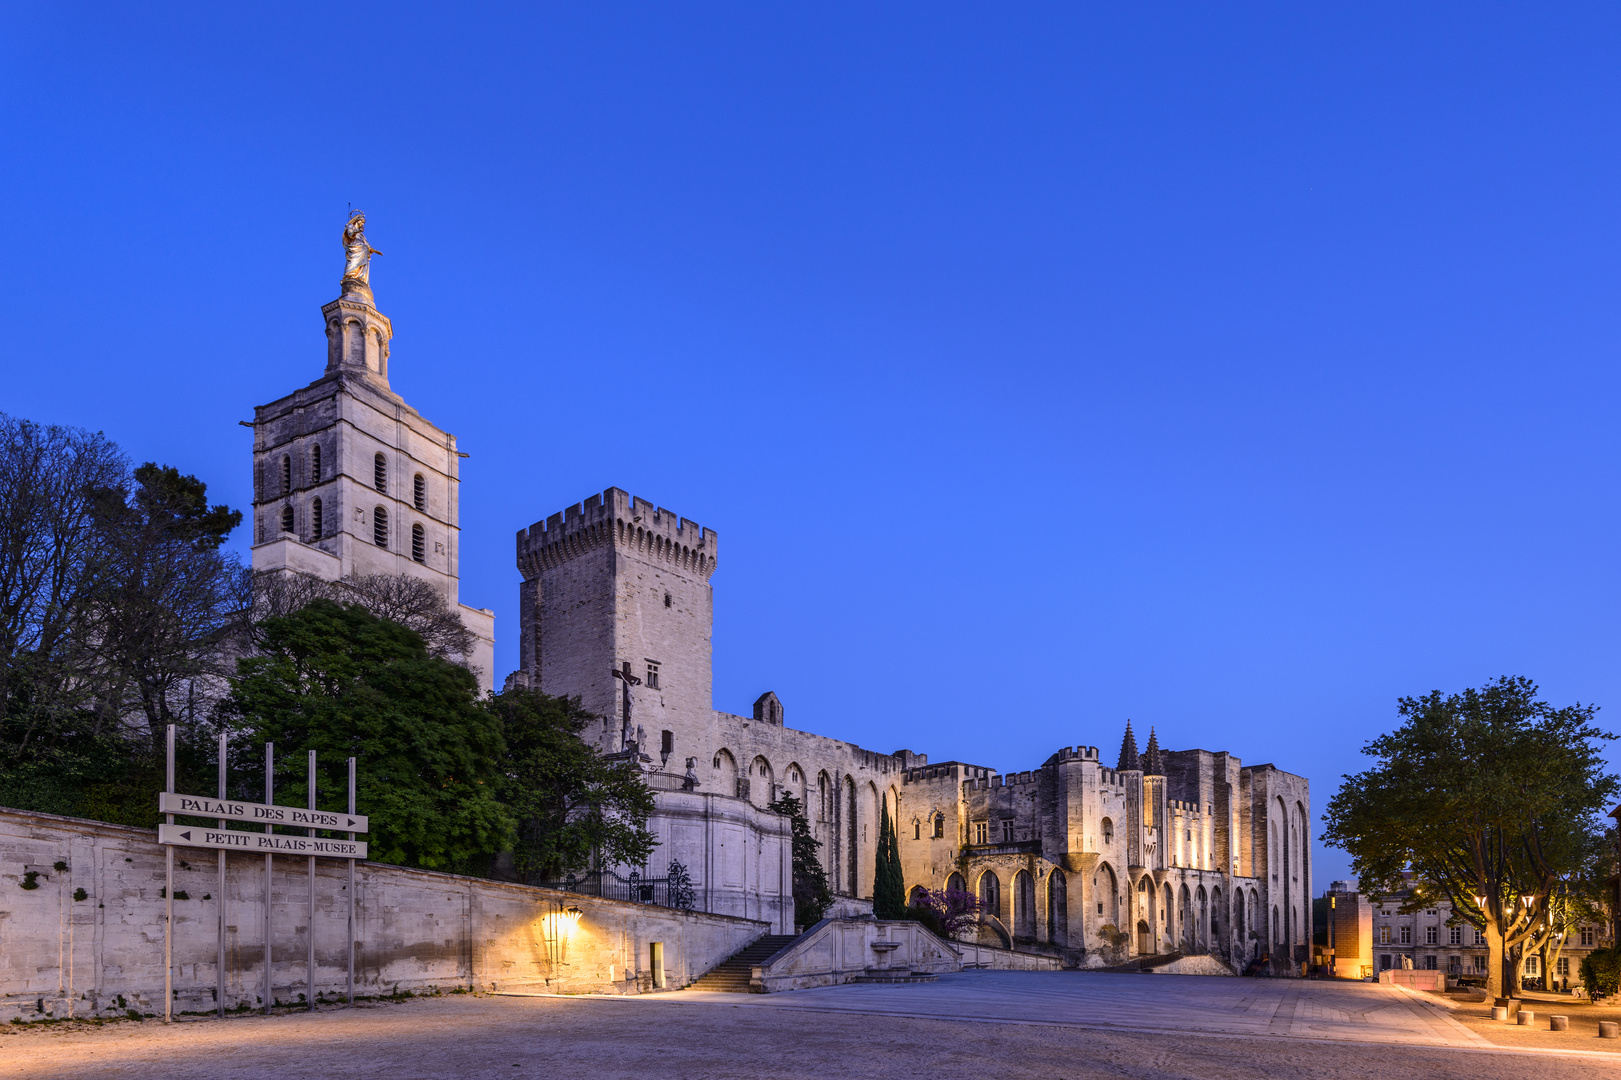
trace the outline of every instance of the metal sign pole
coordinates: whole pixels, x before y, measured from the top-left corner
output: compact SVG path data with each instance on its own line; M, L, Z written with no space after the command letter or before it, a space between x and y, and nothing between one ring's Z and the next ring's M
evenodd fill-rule
M217 951L217 1010L219 1018L225 1018L227 989L225 936L226 932L226 853L223 849L218 852ZM218 738L218 795L222 802L227 796L228 735L221 733ZM226 830L227 822L223 818L216 821L220 830Z
M264 910L263 914L264 946L263 1010L267 1015L272 1011L273 1001L272 962L272 919L271 915L273 855L267 851L265 862ZM265 750L265 801L268 806L274 803L274 743L266 741ZM266 834L273 834L274 826L267 823L265 827Z
M173 980L172 949L173 927L173 900L174 888L173 875L174 857L172 845L165 845L166 876L165 897L165 934L164 947L165 969L165 996L164 1023L172 1022ZM166 792L175 793L175 724L166 725ZM168 814L165 821L171 826L174 822L174 814Z
M354 1002L355 933L355 860L351 857L347 862L348 927L347 940L348 944L347 1001L351 1007ZM348 760L348 810L351 815L356 814L356 759L351 756ZM348 832L348 840L354 841L356 833Z
M314 1011L316 1004L316 989L315 985L316 963L315 937L316 897L316 859L313 854L308 857L309 911L307 938L307 1001L309 1010ZM317 797L316 752L311 749L308 753L308 809L315 810ZM309 828L308 835L315 838L317 832L316 828Z

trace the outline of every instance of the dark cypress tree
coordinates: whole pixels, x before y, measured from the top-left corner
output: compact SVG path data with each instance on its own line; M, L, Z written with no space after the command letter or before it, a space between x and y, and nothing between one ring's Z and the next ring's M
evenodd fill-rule
M886 803L883 807L876 858L873 904L875 917L881 919L901 919L906 917L905 888L896 835Z

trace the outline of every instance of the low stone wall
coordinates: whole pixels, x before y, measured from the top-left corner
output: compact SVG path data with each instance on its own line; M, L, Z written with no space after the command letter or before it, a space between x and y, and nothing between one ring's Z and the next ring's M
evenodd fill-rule
M909 920L825 919L788 946L752 970L751 990L767 993L843 984L879 966L940 974L974 968L1032 970L1060 970L1061 963L1058 958L941 939L920 924ZM888 943L881 951L888 954L887 965L879 959L880 951L873 948L875 942Z
M355 872L356 994L466 989L626 994L684 985L771 929L769 922L626 903L489 880L361 862ZM164 1011L164 852L152 830L0 808L0 1020ZM215 851L176 847L173 959L177 1012L215 1009L218 916L224 901L227 1007L263 1004L265 876L264 857L230 853L222 897ZM270 885L274 999L294 1003L308 993L309 875L304 857L276 858ZM347 980L347 869L339 859L316 863L316 992L342 996ZM655 942L662 960L662 976L652 969Z

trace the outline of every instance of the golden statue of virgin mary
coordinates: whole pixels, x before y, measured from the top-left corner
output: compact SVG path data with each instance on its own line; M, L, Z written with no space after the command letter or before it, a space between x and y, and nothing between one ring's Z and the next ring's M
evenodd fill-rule
M364 234L365 216L363 212L356 210L351 213L343 232L343 243L346 255L346 262L340 290L345 294L356 292L361 293L369 299L372 295L369 283L369 265L371 256L382 253L371 248Z

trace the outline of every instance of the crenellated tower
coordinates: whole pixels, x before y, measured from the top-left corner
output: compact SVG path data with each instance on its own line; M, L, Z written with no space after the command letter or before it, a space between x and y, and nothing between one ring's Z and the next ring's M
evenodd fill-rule
M711 658L713 595L710 580L717 566L718 540L716 532L614 487L518 532L517 565L524 579L520 589L520 671L527 684L546 693L579 695L585 708L605 719L594 740L603 752L619 752L641 729L640 752L654 758L669 744L676 768L685 757L713 753L708 734L713 725Z

